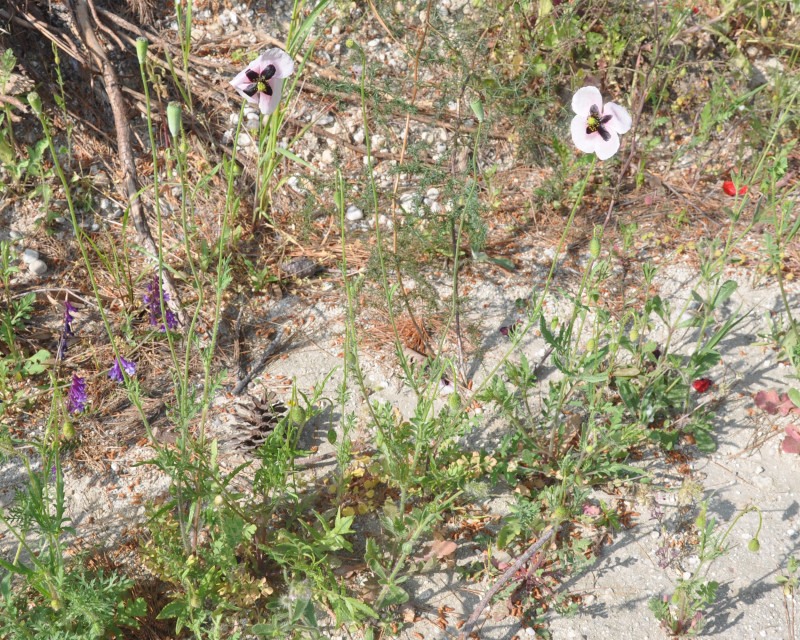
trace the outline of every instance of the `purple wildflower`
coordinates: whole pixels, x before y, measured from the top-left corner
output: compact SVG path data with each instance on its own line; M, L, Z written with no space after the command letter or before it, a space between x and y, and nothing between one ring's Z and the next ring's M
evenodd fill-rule
M74 320L74 314L78 310L67 300L65 300L62 330L57 351L57 360L62 360L66 354L67 348L67 339L75 335L72 327L72 323Z
M115 360L113 365L109 372L109 378L115 382L124 382L123 370L130 376L134 375L136 371L136 363L121 356L115 359Z
M73 374L68 396L67 409L70 414L79 414L84 410L88 401L88 397L86 389L86 381L76 374Z
M167 292L160 291L158 275L154 275L147 287L143 300L148 310L149 316L149 321L152 326L159 326L162 332L168 328L175 331L178 327L177 315L166 307L169 297ZM164 313L162 317L161 297L163 296L164 306Z

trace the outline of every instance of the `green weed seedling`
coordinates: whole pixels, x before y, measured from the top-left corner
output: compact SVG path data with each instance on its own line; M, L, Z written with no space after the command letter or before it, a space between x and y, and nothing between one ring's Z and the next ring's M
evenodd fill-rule
M796 607L796 603L795 599L800 581L800 575L798 575L798 569L800 569L800 563L796 557L790 557L786 566L786 573L779 575L776 581L782 588L782 601L787 624L788 640L794 640L797 638Z
M752 506L742 509L724 531L717 523L715 518L707 516L707 501L700 505L700 512L695 521L695 526L699 535L699 541L696 554L699 561L689 578L680 578L672 594L651 599L647 604L669 637L687 637L700 635L708 617L708 610L716 600L719 583L708 578L709 571L714 562L729 551L728 537L740 519L750 512L756 512L759 516L759 524L755 534L748 544L748 551L755 553L759 551L760 545L758 537L762 523L762 516L759 507Z

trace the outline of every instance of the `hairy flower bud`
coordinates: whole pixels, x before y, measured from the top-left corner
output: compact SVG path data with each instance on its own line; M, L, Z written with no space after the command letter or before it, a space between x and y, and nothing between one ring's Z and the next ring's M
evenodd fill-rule
M145 63L149 43L147 39L143 37L138 37L135 44L139 64L142 65Z
M181 103L172 100L167 107L167 119L169 131L174 138L178 137L181 131L182 117Z

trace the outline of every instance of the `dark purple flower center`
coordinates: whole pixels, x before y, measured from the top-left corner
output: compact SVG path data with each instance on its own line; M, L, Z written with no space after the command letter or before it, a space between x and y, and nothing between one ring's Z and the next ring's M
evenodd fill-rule
M270 64L259 73L252 69L246 69L246 76L251 85L242 91L248 96L251 97L258 93L263 93L269 96L273 94L272 88L268 81L273 77L276 72L276 67Z
M592 105L590 109L590 114L587 120L586 133L591 134L596 132L599 133L603 140L606 141L610 140L611 136L607 129L603 126L611 120L612 116L608 115L601 116L599 109L596 105Z

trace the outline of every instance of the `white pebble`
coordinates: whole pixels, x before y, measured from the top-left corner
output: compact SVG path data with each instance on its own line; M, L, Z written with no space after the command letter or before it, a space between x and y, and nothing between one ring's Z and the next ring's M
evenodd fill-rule
M349 205L346 211L345 216L348 221L354 222L360 220L364 217L362 210L354 205Z
M23 234L20 232L16 230L12 229L11 231L10 229L9 235L12 240L16 240L22 238Z
M334 161L334 155L331 149L325 149L321 155L321 159L322 163L327 164L332 164Z
M249 134L245 132L240 132L238 139L238 146L243 147L249 146L252 142L251 138Z
M353 139L354 143L358 144L362 144L364 141L365 137L365 133L362 127L353 134Z
M39 258L39 252L33 249L25 249L22 253L21 257L22 257L23 262L29 265L35 261Z
M27 264L29 269L29 270L36 275L43 275L48 269L47 265L40 259L37 259Z

